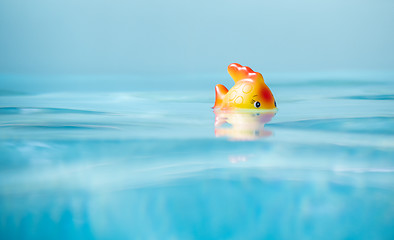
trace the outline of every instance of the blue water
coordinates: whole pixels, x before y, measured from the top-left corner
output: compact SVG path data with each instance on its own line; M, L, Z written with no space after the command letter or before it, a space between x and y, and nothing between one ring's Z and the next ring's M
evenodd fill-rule
M300 77L268 82L276 98L279 110L275 116L249 114L223 117L224 124L215 126L215 115L211 108L214 101L213 85L222 82L213 78L209 87L186 88L187 84L174 89L157 87L153 88L95 89L72 91L72 87L40 91L31 87L34 83L25 75L26 88L22 83L19 89L0 89L0 239L369 239L394 239L394 81L390 78L367 78L359 79L346 76L342 79Z

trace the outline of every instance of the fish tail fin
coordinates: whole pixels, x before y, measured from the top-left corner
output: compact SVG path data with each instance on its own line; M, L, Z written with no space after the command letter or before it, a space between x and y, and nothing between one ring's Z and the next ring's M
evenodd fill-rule
M228 90L226 87L220 84L217 84L215 88L216 97L215 102L215 106L214 104L213 108L216 108L222 105L223 100L225 95L227 94Z

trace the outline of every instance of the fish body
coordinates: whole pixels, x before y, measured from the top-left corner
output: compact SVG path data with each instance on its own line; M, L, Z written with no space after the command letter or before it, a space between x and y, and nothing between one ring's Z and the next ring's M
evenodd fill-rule
M213 108L223 110L243 109L266 110L276 110L276 102L271 91L265 83L263 77L260 73L254 72L251 68L235 63L233 63L228 66L228 72L236 84L229 90L223 85L219 84L215 86L216 97L215 104Z

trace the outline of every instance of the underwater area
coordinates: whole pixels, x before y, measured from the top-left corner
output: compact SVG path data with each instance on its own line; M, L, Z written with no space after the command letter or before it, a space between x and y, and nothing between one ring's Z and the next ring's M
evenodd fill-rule
M394 239L394 74L375 73L368 75L363 74L276 76L264 75L279 107L276 115L256 114L242 114L223 117L228 121L220 126L214 122L217 117L211 108L214 102L214 85L220 82L231 88L232 81L209 75L185 77L187 83L181 84L182 77L171 81L181 83L174 87L149 79L137 86L121 88L129 77L106 79L98 88L93 82L97 80L94 76L63 86L50 87L51 77L31 81L34 76L20 76L12 89L15 76L1 76L1 81L11 89L0 89L0 239L369 239Z

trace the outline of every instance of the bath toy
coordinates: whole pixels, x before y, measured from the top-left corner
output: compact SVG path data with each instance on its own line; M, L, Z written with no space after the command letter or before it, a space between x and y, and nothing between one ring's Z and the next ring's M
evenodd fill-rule
M272 93L264 81L263 77L260 73L254 72L251 68L235 63L233 63L228 66L228 72L236 84L229 90L223 85L219 84L215 86L216 97L215 104L213 108L223 110L239 109L272 110L276 110L276 103Z

